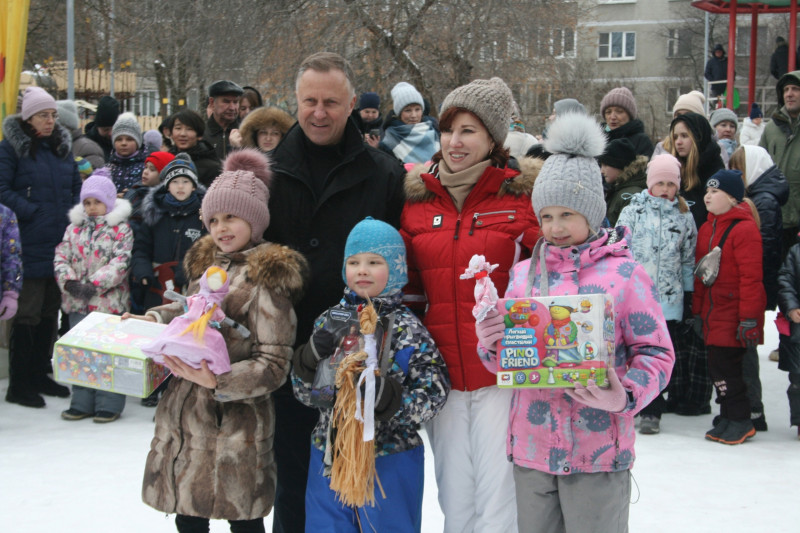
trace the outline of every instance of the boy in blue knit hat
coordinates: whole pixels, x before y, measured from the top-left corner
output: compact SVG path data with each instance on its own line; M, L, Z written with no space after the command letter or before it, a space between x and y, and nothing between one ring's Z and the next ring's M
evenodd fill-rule
M341 302L319 317L309 342L295 351L292 375L295 396L306 405L319 407L312 400L313 385L318 366L325 364L347 337L338 340L324 324L331 310L354 312L370 298L386 332L378 357L379 374L375 379L374 425L375 467L383 492L375 494L376 506L354 508L340 502L330 485L330 451L337 432L331 429L332 407L321 407L319 420L312 435L312 446L306 497L306 530L360 531L358 524L368 524L377 531L399 530L420 532L424 473L424 447L418 431L421 424L433 418L443 406L451 386L445 363L426 328L401 302L403 288L407 282L406 250L401 235L389 224L368 217L357 224L348 236L342 273L346 286Z

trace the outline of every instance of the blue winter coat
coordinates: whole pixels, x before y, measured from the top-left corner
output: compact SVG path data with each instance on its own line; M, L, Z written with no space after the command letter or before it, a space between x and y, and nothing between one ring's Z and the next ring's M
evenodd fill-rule
M678 198L671 201L651 195L646 189L632 197L629 205L624 208L617 222L617 226L626 226L631 232L630 244L634 259L642 265L657 287L660 304L666 320L682 320L684 292L692 292L694 286L693 273L697 231L691 212L680 213Z
M24 270L24 278L44 278L54 276L53 262L56 247L61 241L68 222L68 212L78 202L82 183L71 149L71 133L56 123L52 136L42 139L34 139L24 132L20 115L11 115L2 122L4 139L0 144L0 197L5 205L14 211L18 218ZM31 149L36 144L35 156L31 157Z

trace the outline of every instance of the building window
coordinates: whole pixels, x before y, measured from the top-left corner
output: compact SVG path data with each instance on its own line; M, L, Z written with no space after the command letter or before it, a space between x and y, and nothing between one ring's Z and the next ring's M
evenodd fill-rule
M672 29L668 31L667 52L667 58L682 58L689 57L691 53L692 38L692 33L687 30Z
M635 32L599 32L598 53L598 59L604 60L609 59L635 59Z
M575 38L575 31L571 28L565 28L561 29L557 29L552 31L552 54L557 57L575 57L576 53Z

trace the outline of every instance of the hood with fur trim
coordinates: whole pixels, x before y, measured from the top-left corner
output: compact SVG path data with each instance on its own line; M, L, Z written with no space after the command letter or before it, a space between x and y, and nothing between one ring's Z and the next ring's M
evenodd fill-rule
M112 211L101 217L96 217L96 219L103 219L109 226L115 226L123 222L127 222L132 212L132 206L128 200L116 198ZM78 226L89 220L82 203L79 203L69 210L68 216L71 223Z
M242 256L247 264L247 279L258 285L274 291L287 298L295 304L299 301L310 276L310 268L304 256L288 247L272 243L264 243L240 252L226 253L220 252L210 235L206 235L197 241L187 253L184 259L184 269L189 280L199 279L208 267L212 265L218 256Z
M510 168L505 169L506 177L498 191L497 196L512 195L516 196L525 195L530 196L534 183L543 164L544 160L524 156L519 162L520 172ZM411 168L406 175L405 182L406 200L411 203L430 201L436 194L428 189L420 176L424 173L435 172L436 165L430 166L423 164L418 164Z
M262 107L253 111L246 116L240 127L240 131L243 147L258 148L256 136L259 130L270 126L274 126L281 130L283 137L296 121L293 117L286 112L276 107Z
M31 137L23 130L21 114L7 116L3 121L3 138L9 141L15 152L18 158L28 157L31 151L31 147L35 139ZM67 157L70 153L72 148L72 135L69 130L57 123L56 123L52 135L46 140L56 143L55 152L57 156L63 159Z
M641 186L647 189L646 182L646 175L649 158L639 154L634 160L623 169L613 184L615 190L630 186Z

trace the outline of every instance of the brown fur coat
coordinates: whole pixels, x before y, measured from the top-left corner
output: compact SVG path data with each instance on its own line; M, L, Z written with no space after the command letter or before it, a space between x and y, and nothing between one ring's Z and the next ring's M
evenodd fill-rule
M222 329L232 366L231 372L217 376L218 387L212 390L179 378L173 378L157 408L155 433L146 463L142 492L144 502L162 512L229 520L247 520L266 516L272 509L276 484L276 469L273 456L274 408L270 392L282 385L289 371L297 320L292 305L299 297L308 274L308 265L302 255L286 247L268 243L235 253L221 253L209 235L202 238L187 252L184 262L191 295L198 290L197 281L209 266L215 265L226 269L230 282L230 289L221 306L226 315L249 329L251 335L246 340L225 325ZM166 323L183 312L182 304L175 303L152 309L147 313Z

